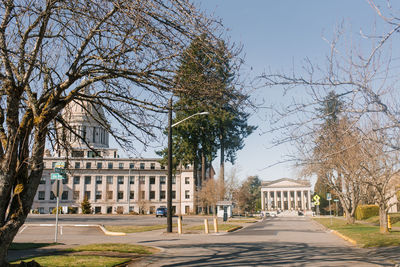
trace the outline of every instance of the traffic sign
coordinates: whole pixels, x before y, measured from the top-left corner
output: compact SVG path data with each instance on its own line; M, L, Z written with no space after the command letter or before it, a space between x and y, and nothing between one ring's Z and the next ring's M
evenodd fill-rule
M50 176L51 180L59 180L64 179L64 176L59 173L51 173L51 178Z
M319 203L320 197L317 195L316 194L313 198L314 202L314 204L318 206L319 204L320 206L320 201Z
M65 168L65 162L56 162L55 167L56 168Z
M61 197L63 190L63 183L62 183L59 181L58 181L52 185L52 191L57 198Z
M326 194L327 198L325 198L329 201L332 200L331 195L331 193L328 193Z
M332 201L336 202L339 202L339 199L335 199Z

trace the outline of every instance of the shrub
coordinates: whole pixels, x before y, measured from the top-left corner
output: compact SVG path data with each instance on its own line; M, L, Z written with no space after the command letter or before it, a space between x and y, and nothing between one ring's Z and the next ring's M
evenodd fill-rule
M359 205L356 210L355 217L358 220L364 220L371 217L380 215L379 214L379 207L376 205Z
M62 209L62 207L59 207L58 210L58 214L63 214ZM54 214L56 214L57 208L53 208L51 213Z
M84 200L81 203L82 214L91 214L92 212L91 205L86 196L85 196Z

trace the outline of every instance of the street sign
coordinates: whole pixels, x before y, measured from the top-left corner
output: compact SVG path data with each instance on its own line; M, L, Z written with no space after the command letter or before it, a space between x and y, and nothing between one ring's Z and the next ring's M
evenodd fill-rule
M339 199L335 199L332 201L336 202L339 202Z
M316 205L320 205L320 201L319 203L320 197L317 195L316 194L313 198L315 206Z
M327 199L328 201L332 200L331 195L331 193L327 193L326 197L327 196L326 200Z
M62 183L58 181L56 182L52 185L52 191L56 197L61 197L61 195L63 191L63 183Z
M56 168L65 168L65 162L56 162L55 167Z
M50 176L51 180L60 180L64 179L64 176L59 173L51 173L51 178Z

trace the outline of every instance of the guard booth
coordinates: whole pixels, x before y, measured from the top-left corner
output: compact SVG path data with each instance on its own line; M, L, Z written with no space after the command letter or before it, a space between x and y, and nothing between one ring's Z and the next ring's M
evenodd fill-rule
M232 216L233 205L232 201L218 201L217 204L217 217L223 218L225 222L229 217L230 219Z

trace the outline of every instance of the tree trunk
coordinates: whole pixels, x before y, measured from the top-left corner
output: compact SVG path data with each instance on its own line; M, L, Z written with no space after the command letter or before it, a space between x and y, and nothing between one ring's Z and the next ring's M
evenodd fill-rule
M201 179L200 186L206 179L206 159L203 151L202 150L201 157Z
M198 196L200 188L199 184L198 173L197 171L198 167L197 159L195 157L193 164L193 170L194 188L195 197L194 200L194 208L195 214L198 214L198 208L199 196Z
M223 190L225 186L224 183L224 168L225 156L224 158L225 153L224 138L222 134L220 136L220 164L219 183L219 191L220 189L219 199L222 200L224 199L224 195Z
M379 205L379 213L380 229L380 233L387 233L389 232L388 228L387 213L386 209L383 205Z

